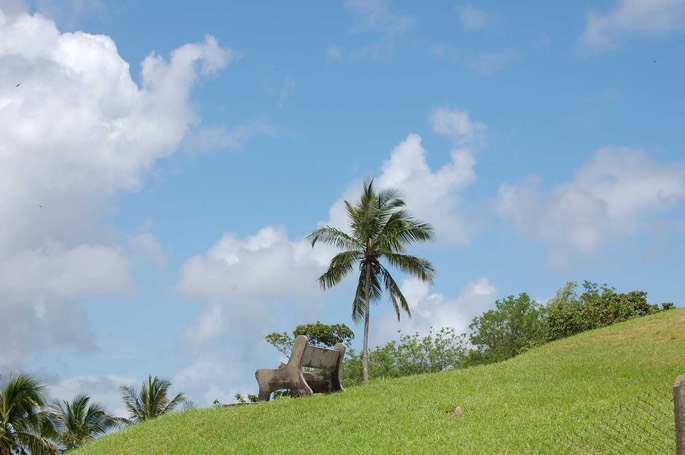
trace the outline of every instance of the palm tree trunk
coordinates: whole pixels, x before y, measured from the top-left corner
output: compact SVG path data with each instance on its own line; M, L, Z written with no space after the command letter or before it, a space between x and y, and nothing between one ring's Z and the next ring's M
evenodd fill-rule
M370 315L370 303L369 299L370 291L371 266L367 262L366 269L365 298L366 306L364 326L363 345L363 367L362 371L363 375L363 384L364 386L368 385L369 380L368 363L368 359L369 355L368 350L368 339Z

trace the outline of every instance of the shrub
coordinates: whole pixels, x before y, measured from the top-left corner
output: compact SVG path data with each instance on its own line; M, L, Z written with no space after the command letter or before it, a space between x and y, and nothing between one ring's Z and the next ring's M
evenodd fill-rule
M627 293L616 293L614 288L610 288L606 284L601 286L586 280L583 284L584 293L578 295L575 290L578 285L574 282L568 282L547 305L547 340L551 341L573 335L584 331L606 326L636 317L648 315L671 308L673 304L666 304L660 309L658 305L649 304L647 300L647 293L643 291L631 291Z
M382 347L377 347L369 352L369 374L371 378L392 378L441 371L459 367L466 355L465 335L459 334L452 328L441 328L436 332L432 328L427 336L420 337L418 333L411 335L403 334L398 330L399 340L394 340L387 343ZM359 385L362 381L362 362L361 353L357 354L354 350L349 349L342 369L342 379L345 386Z

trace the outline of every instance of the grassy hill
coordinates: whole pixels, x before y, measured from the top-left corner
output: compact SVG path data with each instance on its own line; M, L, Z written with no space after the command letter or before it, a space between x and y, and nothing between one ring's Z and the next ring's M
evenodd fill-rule
M142 454L285 454L306 453L319 454L434 453L438 454L603 453L675 453L672 388L678 374L685 374L685 310L679 309L626 322L545 345L506 362L463 370L374 382L367 388L351 388L342 393L301 399L286 399L246 406L194 410L176 413L101 438L75 453L79 455ZM460 405L464 414L458 417L451 411Z

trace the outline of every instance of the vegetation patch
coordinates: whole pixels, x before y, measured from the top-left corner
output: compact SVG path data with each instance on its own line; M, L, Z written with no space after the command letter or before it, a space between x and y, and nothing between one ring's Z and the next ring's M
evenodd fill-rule
M671 391L676 377L685 371L685 310L678 309L631 320L546 344L504 362L436 373L374 381L367 387L352 387L342 393L299 399L286 398L250 406L198 409L168 414L97 440L74 453L79 455L172 453L176 454L301 453L497 453L606 453L608 440L619 453L643 453L646 444L656 453L672 453L675 449L673 422L673 414L662 410L672 408ZM630 426L639 420L646 421L642 426ZM463 412L458 416L453 412L458 405Z

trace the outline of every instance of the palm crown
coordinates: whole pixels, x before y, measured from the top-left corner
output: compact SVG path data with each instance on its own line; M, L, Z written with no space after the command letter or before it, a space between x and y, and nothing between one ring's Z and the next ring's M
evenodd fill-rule
M121 387L124 402L129 412L130 421L134 423L139 423L159 416L171 411L181 404L186 403L186 398L184 394L180 393L170 400L167 396L168 390L171 385L170 381L165 379L149 376L148 381L143 383L139 392L136 391L134 387L126 386Z
M103 404L95 402L90 403L90 397L86 395L78 395L71 401L53 402L51 416L59 433L59 440L67 450L79 447L91 440L116 428L122 423L122 419L111 416L107 413Z
M60 451L55 443L56 432L46 414L42 410L45 403L45 385L35 378L26 374L20 374L8 378L0 389L0 454L25 453L44 454L56 454Z

